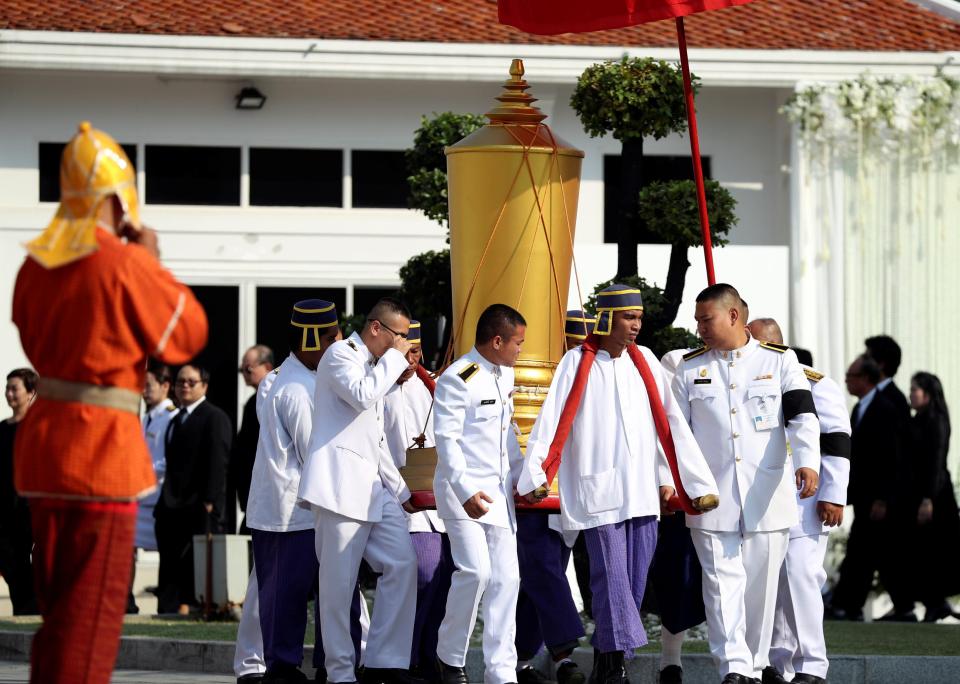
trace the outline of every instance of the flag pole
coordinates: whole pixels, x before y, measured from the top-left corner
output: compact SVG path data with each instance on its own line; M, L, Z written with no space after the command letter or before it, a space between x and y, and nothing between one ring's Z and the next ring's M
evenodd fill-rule
M712 252L712 245L700 152L694 98L689 67L683 17L676 17L676 23L684 89L688 120L690 143L699 212L703 241L703 245L708 284L713 285L716 281Z

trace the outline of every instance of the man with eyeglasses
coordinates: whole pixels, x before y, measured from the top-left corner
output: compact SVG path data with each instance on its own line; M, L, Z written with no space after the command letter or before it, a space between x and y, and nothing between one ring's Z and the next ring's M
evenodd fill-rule
M312 432L300 481L299 501L313 510L320 583L317 600L328 681L340 684L355 682L357 661L350 631L350 610L361 560L366 560L375 573L381 573L376 590L376 609L369 629L363 678L364 684L405 684L415 680L408 675L416 606L417 562L403 511L417 511L409 502L410 494L387 447L384 431L384 397L408 367L410 313L399 301L384 297L373 308L362 331L330 345L317 367Z
M221 532L225 504L226 466L232 440L232 426L226 413L205 399L210 377L207 369L195 364L188 364L181 368L175 381L175 392L180 408L177 417L170 421L166 435L166 456L167 468L161 493L155 509L157 542L160 555L158 612L188 614L195 602L192 535Z
M244 405L240 427L233 444L230 455L227 475L229 490L236 493L240 509L246 514L251 482L251 477L256 455L260 426L256 410L256 391L260 383L274 368L274 352L267 346L260 343L246 350L242 358L238 370L246 386L255 390ZM239 527L239 534L249 534L245 519ZM232 494L228 494L229 506L228 515L232 516L233 508Z

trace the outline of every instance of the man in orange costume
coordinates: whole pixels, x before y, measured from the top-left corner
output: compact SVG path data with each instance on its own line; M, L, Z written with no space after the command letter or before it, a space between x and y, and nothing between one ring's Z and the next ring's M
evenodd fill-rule
M26 245L29 255L17 274L12 310L25 352L41 376L36 404L21 425L15 448L16 490L31 499L36 590L44 622L32 643L31 683L108 684L116 658L130 577L137 499L155 489L155 475L140 428L139 412L148 356L174 365L188 361L206 345L207 316L189 289L159 264L156 233L140 224L134 171L130 161L114 139L84 122L64 150L60 169L61 205L45 233Z

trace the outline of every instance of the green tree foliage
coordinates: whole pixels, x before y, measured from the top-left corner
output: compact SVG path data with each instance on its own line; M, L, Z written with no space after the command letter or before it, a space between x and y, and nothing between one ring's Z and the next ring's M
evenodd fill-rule
M650 58L631 58L625 55L618 61L609 61L589 66L581 75L571 99L571 105L580 119L585 131L592 137L601 137L608 134L621 141L651 137L659 139L675 132L683 132L687 128L682 76L679 66ZM695 90L699 89L699 78L690 76Z
M664 297L663 290L655 285L651 285L643 277L636 276L609 280L598 284L583 306L590 315L596 315L597 293L615 282L621 284L631 285L640 290L644 306L643 321L637 344L649 347L659 357L674 349L694 347L698 345L698 338L683 328L670 326L673 319L666 321L669 316L669 304Z
M449 339L453 311L451 281L450 250L444 249L439 251L429 251L410 258L400 269L401 287L397 295L423 324L424 328L423 333L424 363L433 369L440 361ZM435 338L429 338L426 332L440 325L440 321L444 321L442 342L438 348L433 347Z
M666 242L687 247L699 247L703 244L695 182L688 181L654 182L643 188L639 193L638 216L647 229ZM725 237L739 221L734 212L736 201L729 192L714 180L706 180L705 188L712 245L720 247L728 243Z
M439 114L435 113L429 118L422 115L420 127L414 132L414 146L406 151L405 157L409 175L407 179L410 189L408 203L411 208L423 211L426 216L444 226L448 225L448 205L445 148L457 142L482 126L486 122L481 115L446 112Z

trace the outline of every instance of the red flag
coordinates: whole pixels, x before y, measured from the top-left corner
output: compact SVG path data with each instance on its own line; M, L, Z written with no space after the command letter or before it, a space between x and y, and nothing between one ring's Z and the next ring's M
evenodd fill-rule
M543 34L576 33L619 28L660 20L681 17L699 12L746 4L751 0L525 0L498 0L499 22L530 33Z

